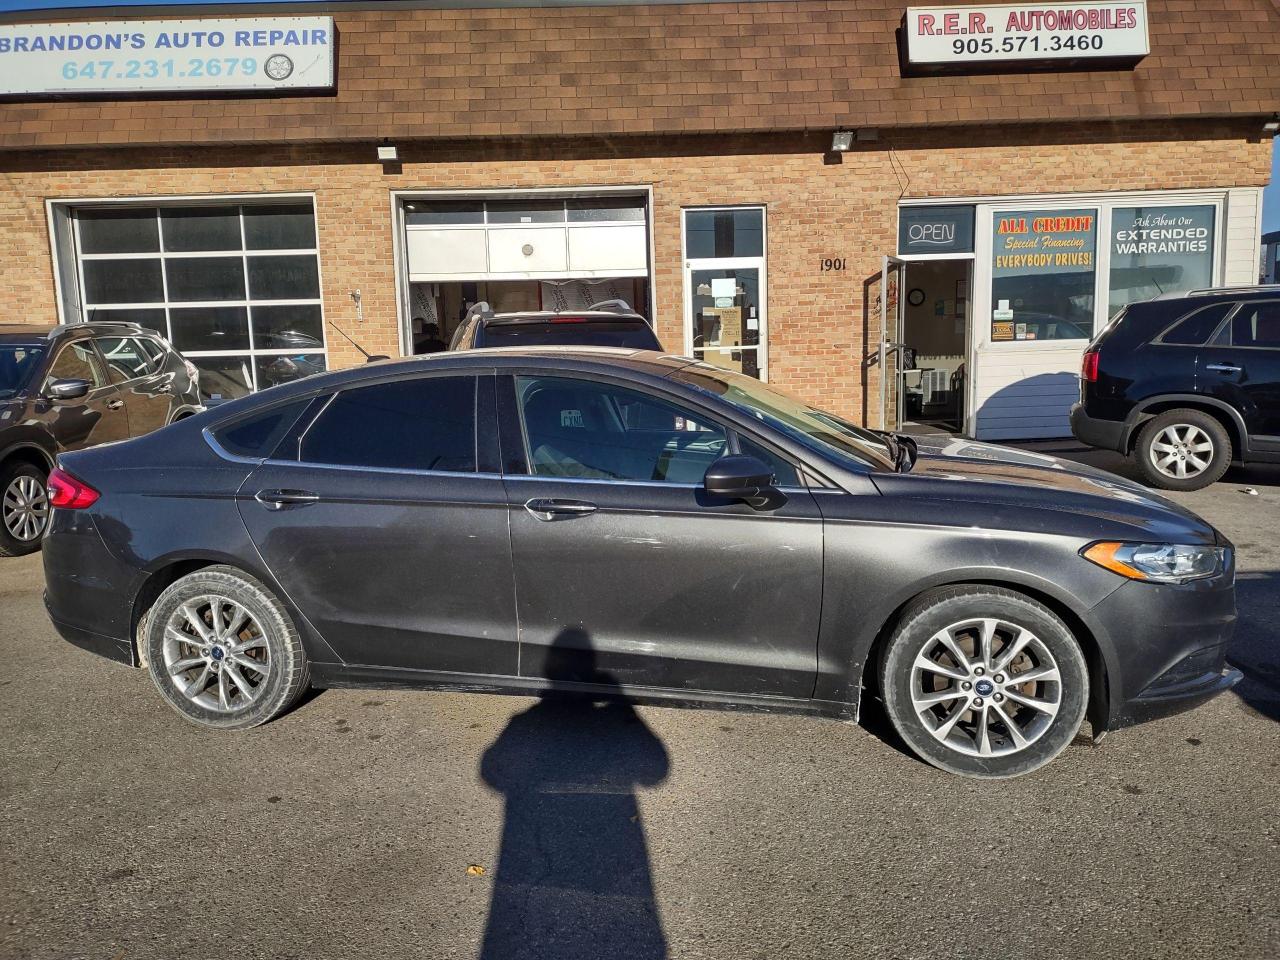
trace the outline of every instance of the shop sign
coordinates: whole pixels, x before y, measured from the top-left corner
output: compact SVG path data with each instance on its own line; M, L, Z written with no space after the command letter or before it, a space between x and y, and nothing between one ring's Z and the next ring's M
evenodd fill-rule
M334 85L334 30L332 17L255 18L0 25L0 97L83 94L211 91L265 91L291 89L331 89Z
M903 26L907 63L912 66L929 67L964 66L1070 60L1137 60L1150 53L1145 0L1121 2L1062 4L1017 4L989 6L908 7Z
M910 255L952 253L968 253L973 251L974 225L974 206L937 206L901 207L899 213L899 232L898 255Z

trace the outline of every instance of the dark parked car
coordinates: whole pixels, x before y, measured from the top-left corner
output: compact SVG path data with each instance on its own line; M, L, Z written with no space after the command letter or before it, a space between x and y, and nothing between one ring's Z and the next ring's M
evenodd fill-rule
M1202 290L1131 304L1121 310L1085 351L1081 376L1081 399L1071 410L1072 431L1083 443L1132 455L1145 479L1152 485L1171 490L1197 490L1218 480L1232 462L1280 463L1280 286Z
M197 370L155 334L134 324L80 323L58 327L0 326L0 556L14 556L38 550L48 515L46 478L58 453L137 436L203 410L197 387Z
M616 347L659 351L663 350L650 324L622 300L595 303L583 311L545 311L494 313L488 303L482 302L472 306L454 334L449 349L456 350L490 347L522 347L555 345Z
M249 728L285 711L308 685L403 685L525 694L552 690L857 718L863 686L878 692L903 739L924 759L948 770L987 778L1027 773L1058 754L1088 716L1096 733L1195 705L1240 679L1223 661L1235 619L1233 547L1206 522L1123 479L1051 458L961 440L942 450L867 431L789 398L741 374L653 352L564 349L446 353L316 376L227 404L147 438L61 457L44 556L49 614L65 639L118 661L147 665L163 697L187 719L217 729Z

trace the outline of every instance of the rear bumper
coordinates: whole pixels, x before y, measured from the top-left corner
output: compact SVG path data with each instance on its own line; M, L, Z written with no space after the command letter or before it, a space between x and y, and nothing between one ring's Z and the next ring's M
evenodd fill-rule
M1078 402L1071 406L1069 416L1072 433L1076 438L1088 446L1126 453L1125 444L1125 422L1099 419L1091 417L1087 414L1082 403Z
M136 653L132 645L116 638L93 632L58 619L50 612L50 619L59 635L65 640L73 645L107 658L132 666L138 666ZM49 607L47 593L45 599L46 611Z

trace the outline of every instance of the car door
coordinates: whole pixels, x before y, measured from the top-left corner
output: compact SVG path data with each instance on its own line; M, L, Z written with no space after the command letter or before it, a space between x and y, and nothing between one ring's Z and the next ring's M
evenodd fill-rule
M116 387L112 385L89 339L82 338L61 346L53 357L44 378L41 391L42 399L37 402L36 415L48 425L60 450L73 450L128 438L129 428L127 411ZM88 381L92 387L86 397L64 401L47 398L47 388L53 381L77 379Z
M1268 452L1280 452L1280 299L1246 301L1241 303L1215 341L1201 350L1198 372L1202 390L1232 405L1243 415L1253 448Z
M130 436L140 436L167 425L172 399L172 376L164 372L151 354L145 352L137 337L126 336L98 336L94 339L105 361L110 377L117 387L128 412Z
M703 408L634 384L579 376L533 373L498 378L521 644L521 675L533 678L807 698L814 688L821 599L823 534L820 512L792 466L782 463L784 495L767 510L707 495L701 481L708 465L743 442Z
M444 373L353 385L333 395L300 435L253 471L238 495L240 512L268 568L303 614L347 663L450 673L516 675L518 652L505 492L497 467L492 375Z

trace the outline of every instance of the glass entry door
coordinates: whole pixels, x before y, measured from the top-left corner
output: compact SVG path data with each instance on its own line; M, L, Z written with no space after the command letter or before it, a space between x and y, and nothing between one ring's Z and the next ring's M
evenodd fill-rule
M903 368L901 333L903 325L903 286L905 278L906 262L892 256L885 256L876 290L876 302L879 318L879 344L877 359L880 370L879 398L880 404L879 430L897 430L901 426L900 403L902 385L900 374Z
M692 337L691 350L697 359L759 379L764 379L763 334L765 320L760 266L730 265L719 259L714 266L703 265L696 261L689 261L686 278L688 327Z

